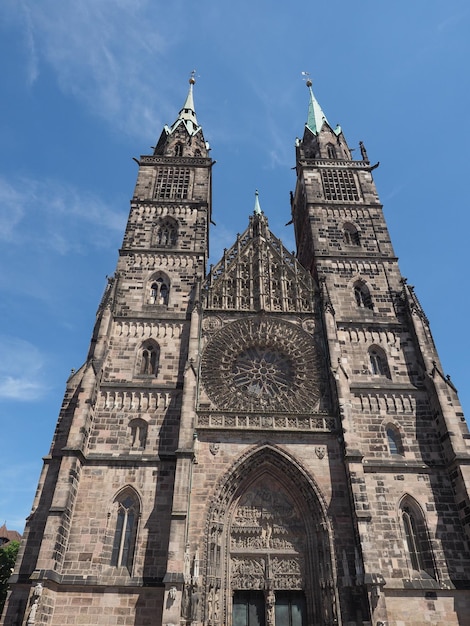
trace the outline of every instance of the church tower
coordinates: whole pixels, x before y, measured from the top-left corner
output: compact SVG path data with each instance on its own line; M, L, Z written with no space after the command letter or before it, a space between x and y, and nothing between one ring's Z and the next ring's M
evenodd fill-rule
M385 222L365 147L360 143L360 160L354 160L340 126L332 129L313 94L309 80L309 111L302 139L296 141L297 184L290 201L298 254L291 254L270 230L258 193L246 228L218 262L207 269L212 160L194 109L192 78L188 96L173 126L165 126L153 154L140 157L137 182L115 275L109 281L98 311L87 362L69 378L51 450L47 456L2 620L3 626L47 625L124 626L406 626L470 624L470 471L469 436L454 386L443 373L426 317L413 290L401 276Z

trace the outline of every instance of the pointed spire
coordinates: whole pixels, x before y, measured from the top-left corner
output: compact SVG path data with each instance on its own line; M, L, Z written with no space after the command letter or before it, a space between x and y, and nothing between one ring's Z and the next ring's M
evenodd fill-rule
M308 113L307 126L315 136L320 131L322 127L324 122L328 123L327 119L321 107L315 97L313 93L312 86L312 82L309 77L306 82L308 88L310 93L310 99Z
M312 86L312 82L310 78L307 78L306 83L310 93L310 97L307 122L306 125L315 136L319 133L324 123L328 124L332 129L320 105L313 94ZM337 125L333 132L338 136L342 131L341 127Z
M254 211L253 211L255 215L262 215L262 211L260 207L259 198L259 194L257 189L255 192L255 202Z
M196 70L193 70L190 77L188 94L182 109L180 111L177 119L174 123L168 130L168 134L172 134L178 126L182 123L184 124L189 135L193 136L202 129L200 127L197 121L194 103L193 92L193 86L196 82L194 76Z

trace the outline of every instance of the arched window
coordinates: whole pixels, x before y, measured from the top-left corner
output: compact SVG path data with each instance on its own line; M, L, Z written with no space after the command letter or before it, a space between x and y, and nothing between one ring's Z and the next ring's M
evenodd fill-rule
M368 287L361 281L357 281L354 285L354 295L357 306L361 308L373 309L373 305L371 296Z
M378 375L385 376L390 378L390 374L389 370L386 356L383 350L378 347L374 346L369 349L370 368L373 375Z
M158 345L152 341L148 341L143 344L141 353L140 358L140 369L139 371L141 375L150 376L156 376L158 372L159 361L160 351Z
M177 157L181 157L183 154L183 147L182 143L177 143L175 146L175 156Z
M136 494L129 490L125 490L115 501L117 509L116 524L111 559L111 566L126 567L131 573L134 556L139 514L139 503Z
M176 221L169 216L160 222L156 235L156 244L159 246L171 247L176 245L177 241L178 229L178 225Z
M337 157L336 153L336 149L334 145L330 143L328 143L326 147L327 149L327 154L329 159L336 159Z
M415 502L407 496L404 500L401 506L401 514L406 547L410 563L412 570L421 574L426 574L430 576L435 577L434 561L423 514Z
M169 283L166 277L159 276L159 277L152 281L150 285L149 304L162 305L168 305L170 289L169 288Z
M345 223L343 226L343 240L347 245L360 246L360 238L358 229L354 225L350 223Z
M148 424L142 419L138 418L131 421L129 425L131 432L131 449L144 450L146 446L147 438Z
M391 424L386 426L386 434L389 451L391 455L403 455L403 447L401 438L400 434L395 426Z

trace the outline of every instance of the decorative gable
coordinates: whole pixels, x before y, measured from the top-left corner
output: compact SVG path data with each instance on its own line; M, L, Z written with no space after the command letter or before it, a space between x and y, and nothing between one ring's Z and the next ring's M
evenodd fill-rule
M215 266L211 266L209 275L205 284L205 310L235 310L255 312L261 311L272 312L312 312L314 308L314 286L312 278L296 259L269 230L266 217L262 214L255 214L250 217L249 226L242 235L238 235L236 242L229 250L225 250L222 258Z

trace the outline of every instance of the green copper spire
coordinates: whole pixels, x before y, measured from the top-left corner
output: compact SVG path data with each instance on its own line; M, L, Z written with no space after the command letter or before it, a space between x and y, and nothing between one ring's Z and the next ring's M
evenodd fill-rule
M189 135L193 136L202 129L198 124L195 111L193 93L193 86L196 82L194 78L194 70L189 81L190 86L187 97L182 109L180 111L177 119L170 128L165 127L167 134L172 134L180 124L184 124Z
M307 122L306 125L313 134L317 135L320 131L324 123L327 123L331 127L320 105L313 94L311 79L307 79L306 84L310 93L310 97ZM335 135L339 135L341 132L341 127L337 126L334 130Z
M260 207L259 198L259 194L257 189L255 192L255 202L254 211L253 211L255 215L262 215L262 211Z

